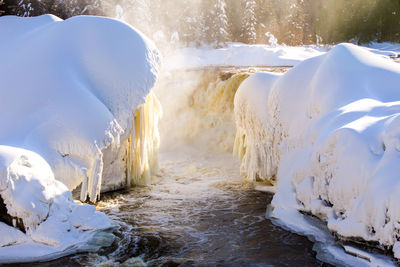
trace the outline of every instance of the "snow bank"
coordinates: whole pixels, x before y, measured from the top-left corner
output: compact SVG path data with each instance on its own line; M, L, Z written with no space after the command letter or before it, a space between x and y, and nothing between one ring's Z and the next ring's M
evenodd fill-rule
M399 58L400 56L400 44L396 43L385 42L381 43L376 42L372 42L370 43L361 45L368 48L369 48L370 51L374 53L382 55L391 57L392 58Z
M94 206L74 204L70 191L81 185L81 200L97 201L102 188L111 189L149 180L149 175L156 169L159 141L157 124L161 114L161 109L157 99L150 91L154 84L159 66L159 55L153 44L131 27L119 21L98 17L76 17L63 21L51 14L38 17L28 18L10 16L0 17L0 49L4 51L0 68L2 83L0 89L0 217L0 262L47 260L71 253L96 250L100 247L109 245L114 239L109 232L113 227L105 215L96 211Z
M0 221L0 263L42 260L50 259L74 252L95 250L113 242L113 235L108 233L113 227L106 215L96 211L95 207L90 205L79 205L73 202L72 195L66 186L55 179L52 170L45 160L34 152L18 148L6 146L0 146L0 196L6 206L8 214L12 217L11 226ZM21 221L19 229L15 228L17 220Z
M331 46L299 46L295 47L282 45L251 45L240 43L227 43L226 47L216 49L211 47L202 47L198 48L190 47L180 48L173 50L166 56L164 68L167 70L188 69L192 69L216 66L232 66L236 67L259 66L295 66L304 60L324 54L331 49ZM394 59L398 59L400 55L400 45L395 43L379 43L374 42L361 45L372 52L379 55L390 57Z
M63 21L53 16L47 15L33 18L23 18L8 16L0 18L0 49L5 52L0 67L2 78L0 105L0 143L27 149L38 153L50 164L57 180L61 181L71 190L82 184L81 200L85 200L88 195L91 201L96 201L100 193L102 179L113 179L113 176L102 177L104 151L116 151L122 142L133 132L134 124L133 115L146 98L156 79L159 62L157 50L146 38L124 23L111 19L96 17L76 17ZM125 170L112 175L125 177Z
M242 66L293 66L308 58L320 55L327 51L327 48L314 46L302 47L278 46L256 45L250 45L239 43L228 43L226 47L218 49L210 48L186 48L178 49L165 58L165 68L169 70L188 68L200 68L208 66L233 66L237 67Z
M278 182L278 190L272 201L273 209L270 216L290 225L299 218L297 210L315 215L327 222L328 228L343 238L358 239L375 243L385 248L393 248L394 256L400 259L400 183L398 178L400 152L400 89L400 65L357 46L349 44L339 44L326 54L306 60L281 76L268 73L260 73L250 76L240 87L235 98L235 111L240 145L244 159L242 165L248 175L252 177L257 175L263 179L272 179L276 175Z

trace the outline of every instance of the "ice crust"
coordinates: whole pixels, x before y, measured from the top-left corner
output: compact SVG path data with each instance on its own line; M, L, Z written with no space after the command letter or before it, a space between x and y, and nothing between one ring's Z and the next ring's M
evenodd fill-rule
M156 97L150 91L156 80L160 62L158 51L148 39L127 24L109 18L83 16L70 18L64 21L52 15L27 18L4 16L0 18L0 49L4 51L0 66L2 81L0 88L0 195L7 209L7 214L13 218L13 226L0 222L0 263L46 260L81 251L94 251L113 242L111 221L91 205L79 205L73 201L71 191L81 185L81 200L97 201L102 187L110 189L147 181L157 163L159 140L157 124L161 114L161 108ZM21 220L25 229L17 228L16 220Z
M251 76L240 86L235 98L235 115L237 127L237 153L243 157L242 168L250 178L257 177L266 180L278 179L277 192L273 198L271 216L292 225L297 211L310 213L326 221L328 229L345 238L361 238L366 241L377 242L381 247L393 249L394 256L400 259L400 193L399 170L400 146L400 65L388 59L351 44L340 44L333 48L326 54L306 60L281 76L269 73L258 73Z

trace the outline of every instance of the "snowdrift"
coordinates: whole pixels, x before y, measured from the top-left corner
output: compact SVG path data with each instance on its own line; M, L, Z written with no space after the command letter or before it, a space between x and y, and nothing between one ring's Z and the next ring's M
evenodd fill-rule
M271 180L278 179L277 192L273 198L271 216L291 227L302 229L299 211L312 214L326 221L329 229L345 239L363 240L387 249L393 249L395 258L400 258L400 180L398 175L400 158L400 65L367 50L350 44L339 44L326 54L306 60L283 75L267 73L258 73L251 76L240 86L235 97L235 115L237 127L236 152L243 157L242 168L252 179Z
M0 215L0 262L45 260L80 251L95 250L112 242L112 235L108 233L112 226L105 214L96 212L94 206L74 204L71 191L80 186L82 201L88 200L95 202L102 190L108 190L137 183L142 184L148 182L151 172L156 170L159 141L157 124L161 114L161 109L157 99L150 91L156 79L160 62L158 51L150 41L128 25L115 20L98 17L74 17L64 21L50 14L38 17L28 18L10 16L0 17L0 49L4 51L0 66L1 79L0 94Z

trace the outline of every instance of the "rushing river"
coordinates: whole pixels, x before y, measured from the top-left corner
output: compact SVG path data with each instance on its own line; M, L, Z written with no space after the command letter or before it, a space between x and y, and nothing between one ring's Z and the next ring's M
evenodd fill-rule
M134 188L124 192L118 192L104 195L97 208L107 213L121 227L116 232L118 238L111 248L104 249L98 253L74 255L51 262L38 264L34 266L117 266L122 263L122 266L281 266L319 266L323 264L317 260L312 250L312 243L303 237L284 230L274 225L265 218L266 207L272 198L271 194L254 190L251 184L245 183L239 175L239 163L229 153L207 153L193 147L184 147L179 153L167 152L161 154L161 169L159 181L147 188Z

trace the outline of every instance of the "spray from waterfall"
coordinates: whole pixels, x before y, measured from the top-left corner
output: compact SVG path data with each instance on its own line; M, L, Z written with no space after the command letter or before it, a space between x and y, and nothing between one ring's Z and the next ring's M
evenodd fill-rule
M213 152L231 152L233 148L235 129L233 106L233 102L235 93L242 81L246 79L250 74L246 71L239 71L231 69L225 69L211 68L200 70L180 70L164 73L160 78L154 90L159 98L166 116L160 122L160 130L162 137L161 147L163 151L167 150L170 151L181 150L185 144L194 145Z

